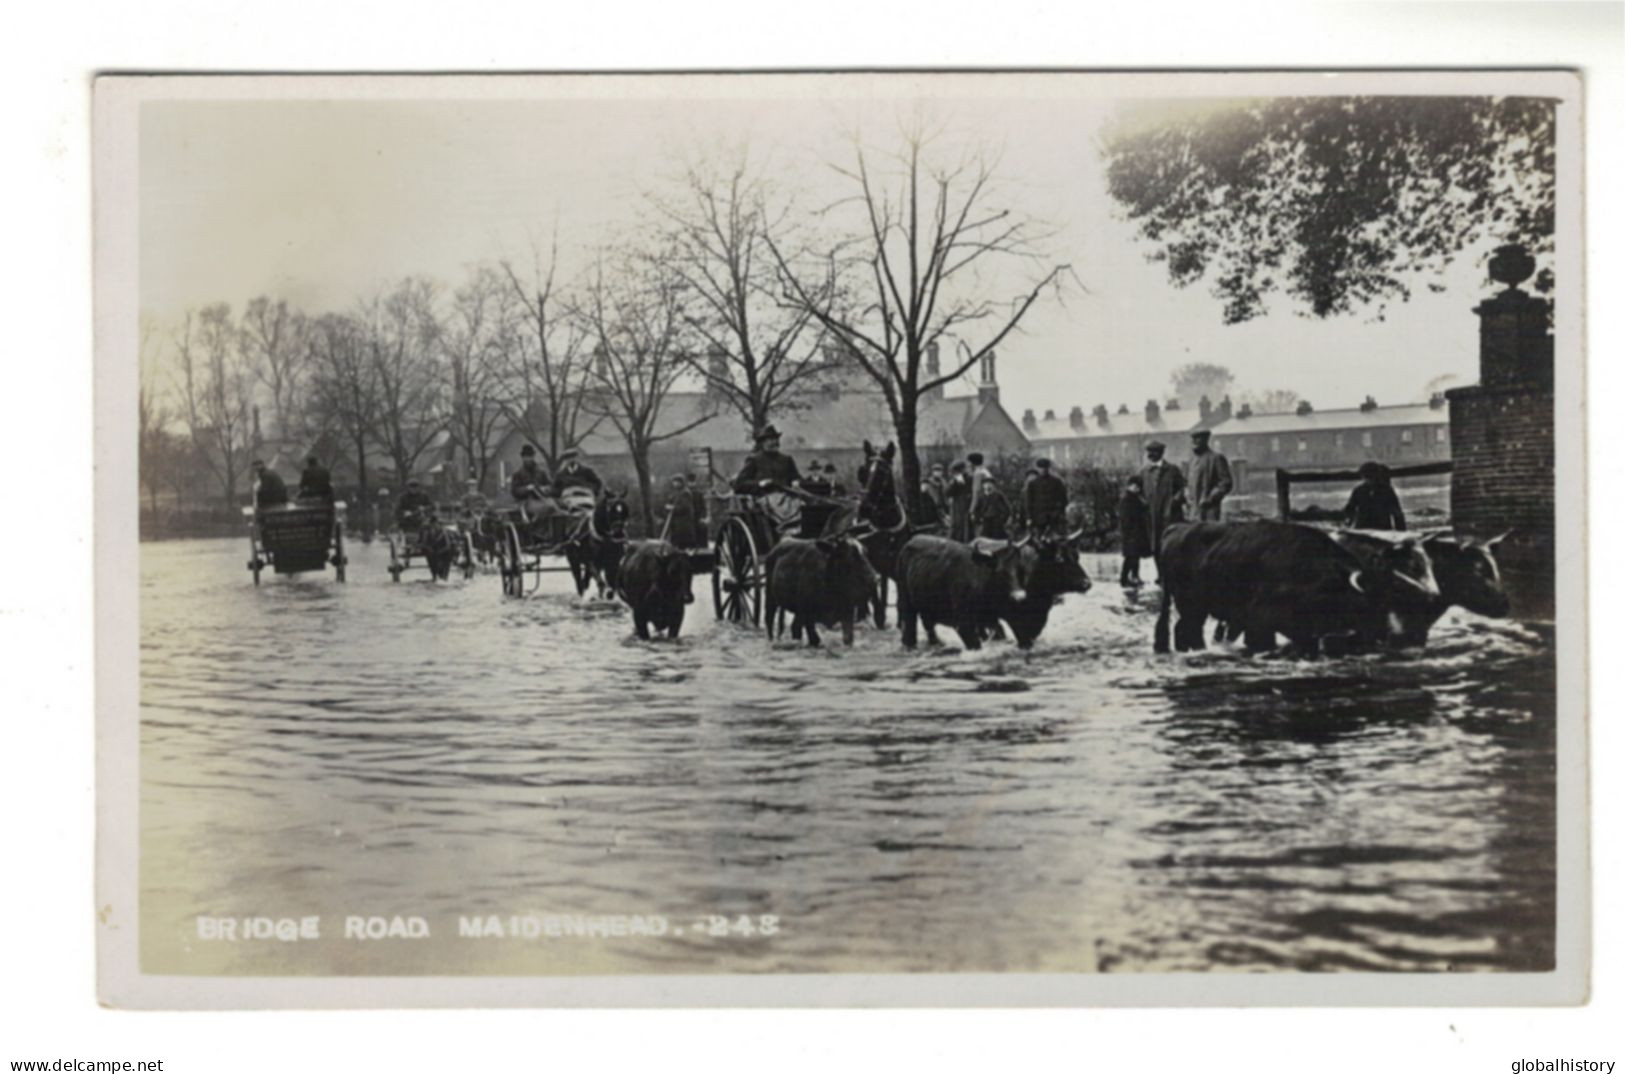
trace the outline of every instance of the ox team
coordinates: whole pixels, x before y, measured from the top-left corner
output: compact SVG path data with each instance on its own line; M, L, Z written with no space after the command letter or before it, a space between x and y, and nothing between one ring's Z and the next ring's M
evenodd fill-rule
M903 646L915 648L921 626L932 645L939 625L954 631L968 650L1009 629L1019 647L1030 649L1062 595L1088 592L1092 582L1078 561L1078 533L1066 534L1068 489L1043 458L1027 474L1017 514L978 452L946 469L934 465L919 490L926 517L916 524L905 515L892 474L894 447L879 451L866 442L855 504L843 501L835 468L814 462L804 478L771 424L756 433L756 447L732 483L732 491L760 516L775 542L764 560L766 621L770 639L789 627L792 637L820 645L818 627L837 628L851 645L855 622L869 609L884 624L884 578L895 585ZM1203 649L1207 618L1219 623L1215 638L1239 639L1251 650L1271 648L1282 635L1303 653L1424 644L1431 627L1451 605L1496 618L1510 611L1493 551L1497 542L1455 538L1446 532L1410 533L1384 467L1368 461L1335 530L1274 521L1223 522L1221 505L1234 487L1228 460L1210 447L1208 430L1192 431L1192 459L1183 469L1166 460L1164 443L1149 442L1144 467L1127 481L1119 507L1123 586L1139 587L1139 560L1153 559L1162 591L1154 635L1156 651ZM676 478L661 538L624 542L603 573L632 610L637 637L677 636L693 592L687 549L704 545L703 504L697 488ZM510 490L525 520L603 503L603 481L570 450L552 478L537 464L534 447L526 446ZM418 504L411 488L400 506L409 515ZM1023 536L1012 540L1011 524L1023 520Z

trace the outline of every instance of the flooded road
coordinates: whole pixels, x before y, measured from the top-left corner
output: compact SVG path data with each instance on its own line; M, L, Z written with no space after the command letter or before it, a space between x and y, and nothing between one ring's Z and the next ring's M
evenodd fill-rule
M1096 589L1065 600L1030 656L998 643L981 652L901 652L895 631L860 630L855 649L804 650L713 621L705 585L678 643L635 643L623 609L578 603L560 574L527 600L502 599L495 575L436 585L421 574L391 585L382 546L354 546L348 586L315 576L249 583L244 540L142 545L141 947L145 973L487 973L928 971L1457 970L1550 968L1554 925L1554 674L1550 631L1451 612L1425 656L1299 661L1220 651L1175 658L1150 653L1154 587L1138 601L1115 587L1116 557L1085 557ZM197 915L320 917L319 940L200 942ZM634 915L661 936L522 935L571 915ZM357 940L342 936L345 916L421 918L428 937ZM492 917L503 935L458 935Z

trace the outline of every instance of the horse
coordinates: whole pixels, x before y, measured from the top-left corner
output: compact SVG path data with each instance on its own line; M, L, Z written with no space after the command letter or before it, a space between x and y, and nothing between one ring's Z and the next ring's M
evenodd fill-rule
M565 544L565 556L579 597L585 597L589 586L596 583L599 600L606 599L616 586L619 564L626 547L627 531L630 510L624 495L606 494L583 519L581 524Z

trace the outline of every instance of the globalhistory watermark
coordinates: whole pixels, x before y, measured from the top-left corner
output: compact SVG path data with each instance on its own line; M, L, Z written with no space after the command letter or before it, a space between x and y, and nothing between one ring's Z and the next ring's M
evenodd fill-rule
M1616 1062L1584 1059L1520 1059L1512 1062L1511 1066L1512 1074L1540 1074L1565 1072L1602 1072L1602 1074L1613 1074Z

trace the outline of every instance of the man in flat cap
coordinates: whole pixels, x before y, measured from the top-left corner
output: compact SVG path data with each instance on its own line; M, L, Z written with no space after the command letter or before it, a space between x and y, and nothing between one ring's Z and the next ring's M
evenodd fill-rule
M1065 482L1052 472L1052 461L1046 457L1039 457L1034 462L1035 474L1026 481L1023 491L1023 507L1030 532L1036 536L1064 534L1066 527L1066 510L1068 502L1068 490Z
M280 476L261 459L255 459L252 465L255 477L254 496L256 509L262 509L288 504L288 494L286 485Z
M1210 430L1196 429L1191 432L1192 457L1187 468L1187 479L1190 497L1197 519L1203 521L1221 521L1223 499L1234 489L1231 469L1225 456L1210 447Z
M521 448L521 465L514 472L510 479L510 493L520 508L522 517L528 522L553 514L547 494L552 484L537 460L537 452L534 446L527 444Z
M1147 462L1140 473L1147 509L1149 545L1153 556L1160 552L1161 533L1167 525L1183 519L1186 500L1186 481L1184 472L1164 458L1166 445L1157 439L1146 443L1145 451Z

